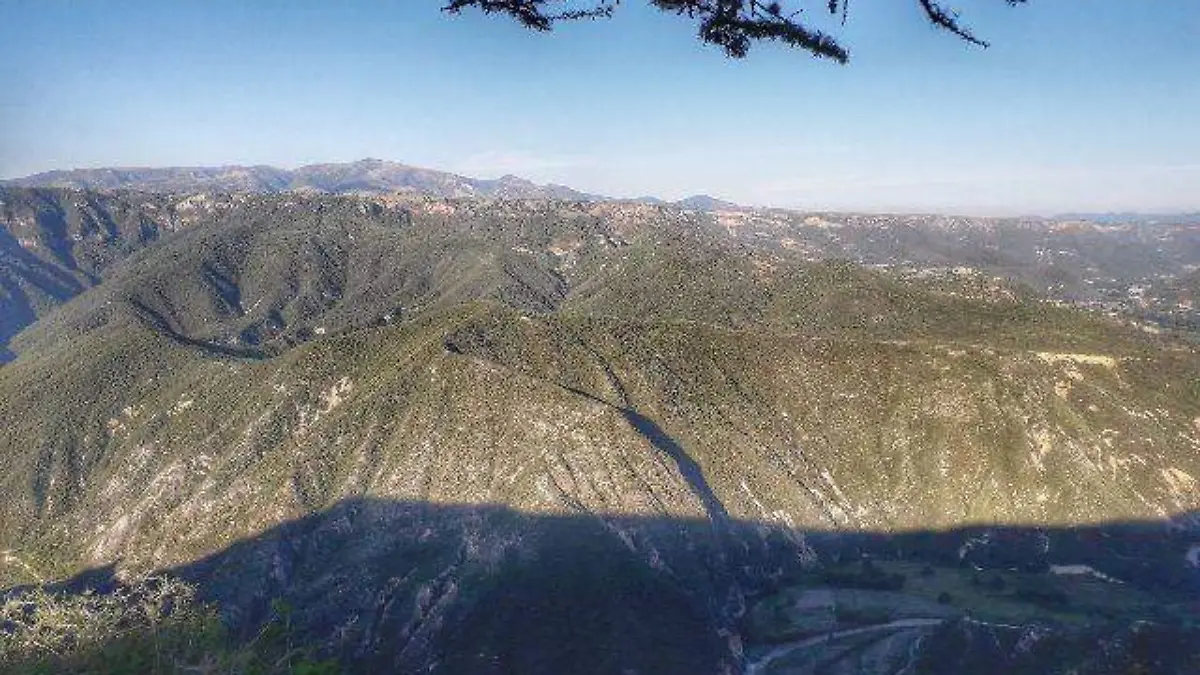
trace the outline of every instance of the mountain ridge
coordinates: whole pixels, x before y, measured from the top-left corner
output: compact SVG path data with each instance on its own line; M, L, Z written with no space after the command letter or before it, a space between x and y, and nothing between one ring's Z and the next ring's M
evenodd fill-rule
M412 191L439 197L477 197L552 199L579 201L638 201L646 198L624 200L582 191L554 183L540 184L510 173L493 179L472 178L455 173L373 158L367 158L350 162L318 163L287 169L266 165L183 166L175 167L103 167L47 171L23 177L0 180L0 185L81 189L127 189L177 193L212 191L276 192L312 190L334 194ZM744 208L736 204L704 195L694 195L673 202L651 198L655 202L700 211Z
M1188 233L1139 245L1138 231L1056 230L1053 224L908 218L858 226L850 217L714 214L634 203L309 193L181 195L5 187L0 298L34 313L10 343L15 359L0 367L0 587L98 570L117 582L168 572L195 580L242 644L265 628L282 602L304 641L360 672L561 672L616 671L702 673L782 672L812 630L788 608L797 593L849 594L848 610L828 609L828 639L898 658L975 638L966 655L991 656L992 629L965 622L901 630L833 637L881 614L855 609L859 594L951 618L1001 603L999 618L1034 636L1070 637L1072 619L1106 635L1126 635L1133 621L1163 616L1133 590L1099 579L1060 579L1046 564L1092 569L1178 604L1194 597L1199 547L1200 361L1194 344L1042 298L970 269L935 267L932 275L867 268L810 246L854 241L884 256L924 254L941 267L973 255L983 264L1012 265L997 249L1067 247L1073 242L1134 250L1135 270L1191 260ZM630 621L638 625L630 648L589 660ZM1095 556L1061 544L1054 531L1085 534ZM904 574L924 598L894 597ZM1130 520L1151 524L1127 541L1119 535ZM927 590L934 581L952 588L947 604ZM1098 257L1099 269L1124 269L1131 261ZM1087 623L1097 605L1117 627ZM1006 636L1001 656L1024 659ZM969 234L981 247L952 248ZM882 549L858 545L878 535Z

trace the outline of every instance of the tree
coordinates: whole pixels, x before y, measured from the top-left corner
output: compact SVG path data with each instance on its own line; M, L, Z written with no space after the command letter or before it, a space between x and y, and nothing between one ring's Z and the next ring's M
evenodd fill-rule
M752 44L764 41L776 41L843 64L849 60L849 52L836 39L806 24L802 17L804 0L645 0L662 11L699 21L698 37L701 41L721 47L729 57L738 58L746 56ZM532 30L548 31L561 21L609 18L623 0L449 0L443 10L455 15L470 7L491 14L508 15ZM957 11L946 7L937 0L909 0L915 3L932 24L972 44L987 48L987 43L976 36L962 24ZM843 24L848 16L850 0L810 0L834 17L840 16ZM1012 7L1024 3L1028 0L1001 0Z

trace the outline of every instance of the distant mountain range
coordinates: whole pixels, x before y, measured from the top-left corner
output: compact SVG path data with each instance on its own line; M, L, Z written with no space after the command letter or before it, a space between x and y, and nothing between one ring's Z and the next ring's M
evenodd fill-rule
M1100 224L1119 224L1123 223L1154 224L1168 223L1175 224L1200 224L1200 212L1162 213L1116 212L1106 212L1104 213L1075 213L1061 214L1053 217L1058 220L1079 220L1092 222Z
M290 170L269 166L175 167L150 168L146 167L57 170L0 182L6 185L21 187L51 187L87 190L98 189L126 189L160 193L237 192L273 193L289 191L309 191L334 194L361 193L415 192L438 197L484 197L518 199L550 199L572 201L613 201L611 197L588 193L558 184L538 184L515 175L506 175L496 179L480 179L378 159L365 159L354 162L315 164ZM739 205L706 195L695 195L673 202L651 197L643 197L632 201L665 205L700 211L739 209Z
M368 158L352 162L311 164L292 170L264 165L247 166L233 165L211 167L110 167L56 170L0 181L0 186L74 189L79 190L131 190L157 193L240 192L254 193L309 192L332 194L373 194L408 192L446 198L548 199L570 201L621 201L673 207L702 212L747 210L746 206L705 194L697 194L673 201L650 195L627 199L581 191L568 186L553 183L539 184L520 176L506 175L493 179L482 179L380 159ZM1066 221L1086 221L1102 224L1200 224L1200 212L1160 213L1121 212L1070 212L1050 216L1045 220Z

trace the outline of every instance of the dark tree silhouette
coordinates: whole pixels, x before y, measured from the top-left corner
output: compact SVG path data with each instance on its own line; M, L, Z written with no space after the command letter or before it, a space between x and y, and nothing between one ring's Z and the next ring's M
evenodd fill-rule
M801 5L811 4L845 22L851 0L673 0L645 0L660 10L699 21L698 39L719 46L732 58L744 57L753 43L764 41L776 41L843 64L849 60L849 52L835 38L806 25ZM623 0L449 0L443 10L456 14L467 8L474 8L489 14L506 14L533 30L549 31L557 22L610 17ZM987 43L977 37L961 23L957 11L943 5L937 0L912 0L933 24L975 45L987 48ZM1002 0L1009 5L1023 4L1028 0Z

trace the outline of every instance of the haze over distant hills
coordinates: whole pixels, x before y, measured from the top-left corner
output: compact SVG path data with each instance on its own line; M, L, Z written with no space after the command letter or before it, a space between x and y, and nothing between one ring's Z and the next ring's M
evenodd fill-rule
M53 170L16 178L0 180L0 185L19 187L51 187L84 190L107 190L120 189L166 193L225 192L274 193L292 191L337 194L363 194L410 192L445 198L481 197L509 199L553 199L571 201L625 201L702 211L745 210L748 206L707 194L695 194L673 201L653 195L645 195L628 199L593 193L554 183L540 184L523 177L510 174L494 178L473 178L447 171L414 166L395 161L367 158L351 162L310 164L292 170L266 165L181 166L173 167L102 167ZM1073 212L1049 214L1045 219L1063 221L1074 220L1105 224L1200 224L1200 212Z
M333 194L411 191L438 197L481 197L583 201L609 201L610 197L583 192L563 185L541 184L513 175L507 175L494 179L480 179L378 159L365 159L354 162L313 164L290 170L268 166L166 167L157 168L141 167L57 170L0 182L7 185L23 187L52 187L78 189L127 189L155 192L255 192L314 191ZM649 197L633 200L659 204L673 204L683 208L702 211L740 208L737 204L706 195L694 195L675 202Z
M1200 224L1200 212L1174 213L1106 212L1102 213L1079 213L1059 214L1056 218L1066 220L1083 220L1103 224L1131 223L1150 224L1170 223L1179 224Z

